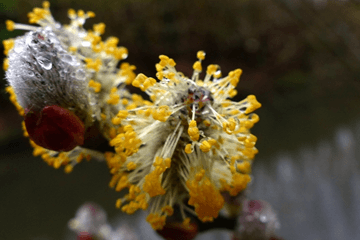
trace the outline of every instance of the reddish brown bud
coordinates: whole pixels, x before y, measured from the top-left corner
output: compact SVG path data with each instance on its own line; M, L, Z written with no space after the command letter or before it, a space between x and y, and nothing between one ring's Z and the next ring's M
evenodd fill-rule
M41 112L35 112L25 108L25 126L31 140L35 142L38 145L45 148L56 151L69 151L78 146L84 144L84 136L85 130L84 123L71 111L55 105L44 107Z
M168 222L166 224L162 230L158 230L157 233L167 240L190 240L195 238L198 233L198 226L194 223L190 223L189 226L184 226L182 223L178 222Z

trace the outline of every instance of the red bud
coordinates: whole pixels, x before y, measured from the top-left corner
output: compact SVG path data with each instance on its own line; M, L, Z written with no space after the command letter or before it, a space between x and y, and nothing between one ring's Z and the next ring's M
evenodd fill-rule
M38 145L45 148L56 151L69 151L78 146L84 144L84 136L85 130L84 123L71 111L55 105L44 107L40 113L25 109L25 126L31 140L35 142Z
M198 232L198 226L194 223L189 223L191 224L187 227L182 224L183 223L177 222L167 222L162 230L157 230L157 233L167 240L189 240L193 239L197 236Z

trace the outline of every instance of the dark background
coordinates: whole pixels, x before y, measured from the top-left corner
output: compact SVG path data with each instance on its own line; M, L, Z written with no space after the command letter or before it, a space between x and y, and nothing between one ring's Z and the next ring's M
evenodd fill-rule
M67 12L69 8L95 11L96 17L86 22L87 30L95 23L103 22L107 25L103 39L111 35L120 38L120 45L127 47L129 52L128 62L137 66L136 72L155 77L155 66L161 53L167 55L177 61L177 69L190 77L197 50L205 50L206 56L203 67L213 63L220 65L224 75L237 68L243 69L235 101L254 93L263 107L256 111L261 121L255 125L253 132L258 138L259 158L266 159L283 150L294 151L301 146L310 146L320 139L330 137L336 126L348 124L359 118L360 92L360 1L344 1L238 0L228 0L166 1L162 0L136 1L51 1L50 8L55 19L63 24L68 23ZM49 239L61 239L65 231L67 222L82 203L89 200L100 203L112 217L119 212L113 208L118 194L107 186L110 178L106 165L94 161L79 164L70 175L65 175L61 169L55 170L49 167L39 158L33 158L27 138L22 137L21 120L4 90L6 80L0 81L0 239L35 239L39 236ZM21 23L28 23L26 15L35 7L41 7L41 1L2 0L0 4L0 40L22 35L22 31L7 32L4 22L8 19Z

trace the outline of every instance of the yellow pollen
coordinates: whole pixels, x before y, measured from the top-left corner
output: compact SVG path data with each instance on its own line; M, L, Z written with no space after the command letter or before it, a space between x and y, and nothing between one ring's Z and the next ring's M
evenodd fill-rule
M116 208L120 209L118 208L120 208L122 203L122 199L118 198L120 199L117 199L116 204L115 203Z
M202 71L202 67L200 61L196 61L193 65L193 69L196 71L202 72L200 71Z
M64 169L65 173L67 173L67 174L72 172L73 170L73 166L71 164L67 164L69 165L66 165Z
M163 229L163 228L165 224L166 216L161 216L157 213L150 213L146 219L151 225L154 230L159 230Z
M90 18L91 18L95 17L95 13L91 11L89 11L85 14Z
M136 169L137 165L133 162L129 162L127 165L127 169L130 170L128 171Z
M85 13L84 11L80 9L80 11L79 9L77 13L78 17L84 17Z
M4 48L4 54L7 55L8 55L9 51L14 47L14 39L7 39L9 40L4 40L2 41Z
M100 92L101 90L101 83L97 82L93 80L90 80L89 83L89 87L92 87L96 93Z
M15 23L13 21L9 20L8 20L4 23L6 23L6 29L9 31L14 31L15 29Z
M210 180L209 178L205 176L199 182L197 178L191 181L189 179L186 183L189 190L190 198L187 204L194 206L199 219L202 221L211 221L218 216L220 210L224 204L224 200L219 191Z
M102 61L98 58L95 60L94 60L90 58L85 58L86 66L87 68L95 70L97 72L99 71L102 64Z
M9 66L9 59L7 58L5 58L3 63L3 67L4 71L8 71L7 70Z
M75 18L76 16L76 11L73 9L68 9L68 14L69 18Z
M163 212L168 216L172 216L174 212L173 208L169 205L164 206L161 210Z
M198 51L197 54L197 58L201 60L204 60L205 58L205 52L203 51Z
M209 152L211 148L211 144L207 141L205 140L201 142L200 149L204 152Z
M243 173L247 174L251 172L251 165L249 161L244 161L244 162L237 164L237 169Z
M186 228L190 227L190 220L192 220L188 217L187 219L186 217L182 223Z
M192 145L191 144L187 144L185 148L185 153L189 154L192 153L193 149L192 151Z
M106 25L103 23L97 23L99 24L94 24L93 27L94 32L98 33L100 35L104 34Z
M162 158L158 157L157 156L155 161L154 166L156 166L154 170L145 176L145 181L143 185L143 190L149 194L151 198L152 197L165 194L166 192L161 185L161 179L160 175L166 170L166 166L163 166L162 162Z
M192 120L189 124L188 133L190 137L191 140L193 141L197 141L199 138L199 131L197 127L197 124L195 120Z

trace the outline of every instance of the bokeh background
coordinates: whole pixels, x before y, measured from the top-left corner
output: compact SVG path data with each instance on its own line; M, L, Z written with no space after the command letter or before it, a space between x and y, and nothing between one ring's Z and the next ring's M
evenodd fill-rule
M204 66L214 63L221 66L223 75L236 68L244 69L239 83L236 101L254 93L263 106L257 112L261 120L252 130L258 138L257 147L259 151L254 163L254 183L252 197L269 201L278 212L282 227L278 234L287 239L349 239L357 234L355 230L360 221L355 215L360 213L360 207L346 211L349 202L360 201L360 191L355 187L360 181L359 175L360 115L360 1L350 0L218 0L174 1L157 0L81 1L50 1L52 14L60 23L68 23L67 12L69 8L89 10L96 12L96 17L86 22L86 27L91 28L94 23L106 22L106 32L103 38L114 35L120 39L120 44L128 48L129 52L128 62L137 66L136 72L155 77L155 66L161 53L167 55L177 61L177 69L190 77L197 50L203 50L207 53ZM110 219L123 216L113 207L118 194L107 186L110 178L106 165L95 161L78 165L71 174L67 175L60 169L56 170L47 166L41 159L32 157L28 140L22 137L21 120L4 90L6 82L3 78L0 86L0 239L64 239L67 235L67 221L74 216L76 209L87 200L97 202L107 211ZM4 22L8 19L21 23L27 23L27 13L35 7L40 7L42 1L16 0L0 0L0 40L22 35L22 31L7 32ZM328 218L337 218L341 220L324 222ZM305 186L319 186L310 189ZM313 197L302 197L307 194Z

